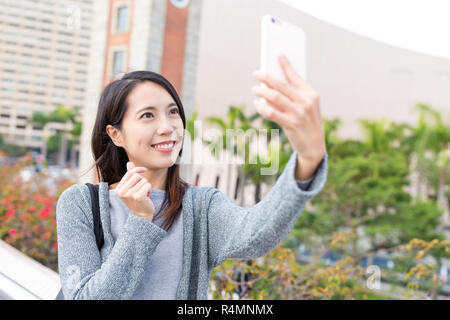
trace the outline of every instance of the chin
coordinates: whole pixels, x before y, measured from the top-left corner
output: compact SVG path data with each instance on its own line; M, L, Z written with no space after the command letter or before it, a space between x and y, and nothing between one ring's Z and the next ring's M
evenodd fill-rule
M176 161L173 161L173 160L169 158L165 160L156 161L153 163L153 167L161 169L166 168L168 168L174 165Z

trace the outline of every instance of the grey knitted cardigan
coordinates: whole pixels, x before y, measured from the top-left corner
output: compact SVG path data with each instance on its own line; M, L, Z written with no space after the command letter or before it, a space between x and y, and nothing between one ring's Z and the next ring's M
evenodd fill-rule
M320 192L326 183L328 158L326 153L315 174L308 191L301 190L295 179L296 154L295 150L291 155L285 168L272 188L260 202L250 207L241 207L217 188L189 186L182 201L183 226L183 261L182 274L175 298L187 300L207 300L209 282L212 270L229 258L252 259L264 256L277 246L288 234L294 226L307 201ZM152 222L129 212L128 217L114 245L111 232L109 210L109 190L107 182L100 182L99 195L100 213L104 234L104 245L99 253L94 234L89 188L83 184L75 184L63 191L58 200L56 211L58 246L58 266L62 289L65 299L130 299L142 279L150 256L167 232Z

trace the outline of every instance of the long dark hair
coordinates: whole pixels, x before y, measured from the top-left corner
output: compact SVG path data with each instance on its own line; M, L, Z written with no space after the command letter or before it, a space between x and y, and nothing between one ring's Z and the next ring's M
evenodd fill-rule
M125 74L122 78L109 83L103 90L99 102L96 119L92 134L91 146L95 161L94 165L97 169L98 181L103 181L112 184L120 181L127 171L126 164L129 159L124 149L115 145L106 131L108 123L118 129L122 129L122 121L125 113L128 107L127 97L134 87L138 84L145 81L151 81L160 85L165 88L175 101L179 109L179 113L182 119L184 130L186 127L184 108L176 91L169 81L161 75L157 73L149 71L135 71ZM169 230L182 209L182 202L186 188L189 184L180 178L178 159L182 154L183 147L181 148L176 163L169 167L168 174L165 186L165 195L158 214L168 205L168 207L161 216L165 217L162 229Z

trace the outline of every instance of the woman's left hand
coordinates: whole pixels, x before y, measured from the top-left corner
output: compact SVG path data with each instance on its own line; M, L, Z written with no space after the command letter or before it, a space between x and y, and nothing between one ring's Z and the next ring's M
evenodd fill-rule
M290 64L286 57L280 55L279 61L288 83L282 82L267 74L262 74L258 71L253 74L255 78L265 84L267 88L261 86L252 88L252 93L265 99L268 104L255 100L255 106L258 112L265 118L275 122L281 126L294 150L297 151L298 159L296 174L296 180L306 180L312 177L318 165L323 158L326 151L323 123L320 110L320 101L319 94L315 91L298 75Z

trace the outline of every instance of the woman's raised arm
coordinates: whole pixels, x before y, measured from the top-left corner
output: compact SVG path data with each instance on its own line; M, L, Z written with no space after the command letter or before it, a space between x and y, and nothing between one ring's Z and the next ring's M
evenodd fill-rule
M208 245L209 267L213 268L219 265L228 258L253 259L265 255L278 245L291 231L300 215L307 201L321 191L326 183L328 163L328 154L326 153L316 170L308 190L302 190L297 183L295 176L297 154L294 150L284 170L270 191L260 202L249 208L239 206L225 194L214 188L210 188L211 196L208 209Z

